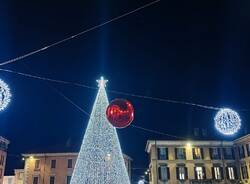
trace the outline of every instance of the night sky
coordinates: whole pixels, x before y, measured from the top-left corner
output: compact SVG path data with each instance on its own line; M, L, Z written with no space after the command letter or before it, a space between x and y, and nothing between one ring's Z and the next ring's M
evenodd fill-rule
M96 80L103 74L109 81L107 89L154 97L185 101L221 107L229 107L239 112L242 120L242 129L241 133L228 138L219 135L215 130L213 121L216 111L189 106L162 102L108 93L109 99L120 98L125 98L131 101L135 108L135 125L171 134L192 138L193 128L204 128L208 130L208 139L225 139L232 140L239 137L243 133L248 133L248 126L250 118L250 88L249 84L250 34L250 1L211 0L203 1L177 1L163 0L158 3L86 34L82 36L7 66L3 68L56 79L76 82L96 87ZM18 75L0 72L0 78L7 82L11 89L13 96L12 102L6 110L0 113L0 134L11 141L6 174L12 173L13 169L22 167L20 154L35 151L47 152L52 147L62 151L66 150L69 146L78 151L87 125L88 117L59 95L57 90L63 93L83 109L90 113L96 94L96 90L67 85L57 84L23 77ZM0 62L16 57L72 35L150 2L149 0L111 0L107 1L95 0L73 0L69 1L47 0L26 1L14 0L1 0L0 5ZM148 164L148 158L144 148L148 139L171 139L166 137L129 127L118 131L123 152L133 158L133 168L146 168ZM134 172L133 179L137 180L144 170Z

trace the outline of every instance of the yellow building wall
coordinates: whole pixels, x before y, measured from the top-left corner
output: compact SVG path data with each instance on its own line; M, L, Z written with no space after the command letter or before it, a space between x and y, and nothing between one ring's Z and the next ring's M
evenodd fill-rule
M193 157L192 147L185 147L186 149L186 160L176 160L175 157L175 148L179 146L168 146L168 160L157 160L157 152L154 145L151 146L150 155L150 184L165 184L165 183L159 180L157 176L158 170L157 170L159 165L162 164L167 164L170 171L170 180L166 183L171 184L179 184L180 182L181 181L177 180L176 173L176 168L178 164L185 164L185 165L188 169L188 180L183 182L181 183L185 184L189 184L190 182L189 180L194 180L195 178L194 168L196 164L201 164L205 167L206 173L206 178L208 179L212 179L212 168L215 163L222 165L222 160L217 161L213 160L210 159L209 147L203 147L202 146L203 150L204 159L200 160L194 160ZM215 182L218 184L225 184L224 180L221 182ZM156 146L161 147L161 144ZM229 161L230 163L235 161ZM225 160L225 164L227 163Z
M67 176L71 176L73 171L73 168L67 168L68 160L68 159L72 159L73 161L73 166L74 166L76 159L76 158L62 156L60 157L56 156L58 157L47 157L49 158L43 157L33 158L29 158L26 160L24 178L25 184L32 184L33 182L33 177L38 175L39 179L39 183L44 184L49 184L50 176L56 176L55 179L55 183L66 184L67 178ZM55 169L51 169L51 162L52 160L56 160L56 167ZM35 164L36 160L40 160L40 167L39 169L35 169Z

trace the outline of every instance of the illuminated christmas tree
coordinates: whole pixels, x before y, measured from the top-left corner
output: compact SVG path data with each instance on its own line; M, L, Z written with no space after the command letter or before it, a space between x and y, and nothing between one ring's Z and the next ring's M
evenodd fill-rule
M107 80L104 80L103 77L99 80L97 80L99 89L91 114L80 151L77 160L71 180L71 184L130 184L128 174L125 165L119 141L116 130L108 121L106 117L106 109L109 103L105 89Z

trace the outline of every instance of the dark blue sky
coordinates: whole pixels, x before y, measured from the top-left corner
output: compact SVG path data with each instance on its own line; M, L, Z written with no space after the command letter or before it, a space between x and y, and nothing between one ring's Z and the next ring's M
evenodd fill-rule
M109 79L108 89L157 97L189 101L209 105L232 108L237 110L250 108L249 66L250 52L250 5L249 1L212 0L206 1L171 1L165 0L157 4L88 33L78 39L72 40L23 60L18 63L7 65L6 68L28 73L95 86L95 80L102 75ZM1 72L0 77L9 84L13 94L13 99L8 109L0 113L0 134L8 138L11 142L9 153L18 154L35 150L45 150L49 147L59 147L62 151L67 142L76 145L76 152L82 139L88 118L78 110L62 98L53 88L59 89L86 111L90 112L97 91L78 87L49 83ZM62 1L37 0L33 1L4 0L0 2L0 62L18 56L69 36L90 27L139 7L151 1L137 0L123 1L119 0L101 1L82 0ZM214 132L213 118L215 111L124 96L109 93L109 98L127 98L134 104L136 112L135 125L182 136L192 135L193 128L206 128ZM144 149L147 139L166 139L170 138L144 132L130 127L118 131L123 150L134 159L134 167L147 167L147 157ZM11 155L8 159L8 173L15 167L19 167L18 159ZM249 111L239 112L243 121L243 130L248 127L250 117ZM225 138L217 134L209 134L211 138ZM235 139L238 135L228 139Z

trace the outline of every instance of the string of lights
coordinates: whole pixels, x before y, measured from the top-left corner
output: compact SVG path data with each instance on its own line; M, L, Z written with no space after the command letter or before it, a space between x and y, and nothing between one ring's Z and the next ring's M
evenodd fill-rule
M66 81L54 79L39 76L26 73L16 71L7 69L0 69L0 71L1 71L14 74L19 75L30 78L39 79L37 80L42 80L50 82L58 83L68 85L72 85L85 88L93 89L97 90L99 88L95 87L86 85L78 83Z
M212 110L220 110L221 108L219 107L204 105L191 102L174 100L163 98L154 97L150 96L141 95L129 93L113 90L106 90L110 93L133 97L156 101L169 103L186 105L200 108ZM74 86L97 90L97 88L92 86L87 85L75 82L66 81L62 80L53 79L30 74L19 72L13 70L5 69L0 68L0 71L14 74L19 75L30 78L39 79L37 80L42 80L50 82L58 83L68 85L72 85Z
M32 77L36 79L39 79L45 81L45 84L49 86L52 89L60 96L70 103L74 106L79 110L84 113L84 114L89 116L90 115L89 113L85 111L81 108L68 97L58 89L55 87L49 84L51 83L48 82L53 82L65 84L68 84L68 82L64 81L51 79L42 77L35 76L30 74L20 73L22 72L15 72L18 73L20 75L27 77ZM24 65L27 69L31 70L28 66ZM12 71L10 70L5 70L10 72ZM79 84L75 84L73 85L77 85ZM85 86L86 88L89 86Z
M174 135L170 134L169 134L155 130L150 129L139 126L133 125L129 125L132 127L136 129L143 130L145 132L153 133L155 134L162 135L174 138L180 139L187 140L187 138ZM61 96L72 105L80 111L89 117L90 117L90 113L89 113L83 109L83 108L78 105L72 100L61 92L59 90L58 93L60 93Z
M148 96L142 95L134 94L123 92L112 90L108 90L108 92L114 93L122 95L134 97L147 99L149 100L165 102L170 103L186 105L193 106L206 109L215 110L219 110L222 108L218 107L217 107L205 105L189 102L184 101L180 101L168 99L161 98Z
M53 87L56 92L67 101L79 110L85 114L85 115L90 116L90 114L86 111L84 110L78 105L74 102L68 97L63 93L54 87Z
M130 125L131 127L142 130L147 132L156 134L170 137L183 140L187 140L187 138L174 135L170 134L169 134L155 130L150 129L139 126L134 125Z
M120 19L128 16L139 11L151 6L155 4L160 2L162 0L155 0L140 7L128 12L121 15L113 18L102 23L89 28L76 34L70 36L66 38L48 45L41 48L28 53L18 57L5 61L0 63L0 66L2 66L17 62L17 61L22 60L28 57L41 52L47 50L52 47L54 47L65 42L79 37L91 31L95 30L108 24L116 21Z
M141 98L163 102L178 104L186 105L212 110L216 110L218 111L216 116L220 117L214 119L215 123L215 126L217 130L225 135L232 135L239 131L239 130L241 126L241 121L239 116L236 111L231 110L227 112L227 108L221 108L217 107L198 104L190 102L181 101L166 99L147 96L128 93L119 91L111 90L107 90L108 92L117 94L122 95L130 96L134 97ZM4 69L0 69L0 71L2 71L16 74L31 78L33 78L46 81L53 82L70 85L75 85L81 87L92 89L96 89L94 87L78 83L65 81L61 80L52 79L44 77L37 76L25 73L18 72L11 70ZM57 93L72 104L73 105L79 109L81 109L77 105L62 93L56 90ZM161 132L156 132L159 134L168 136L168 135ZM136 127L139 129L146 129L142 127ZM84 113L88 115L87 111L83 111ZM177 138L185 139L186 138L178 137L174 137ZM146 130L148 131L155 132L152 130ZM237 114L237 119L236 116L233 114Z

